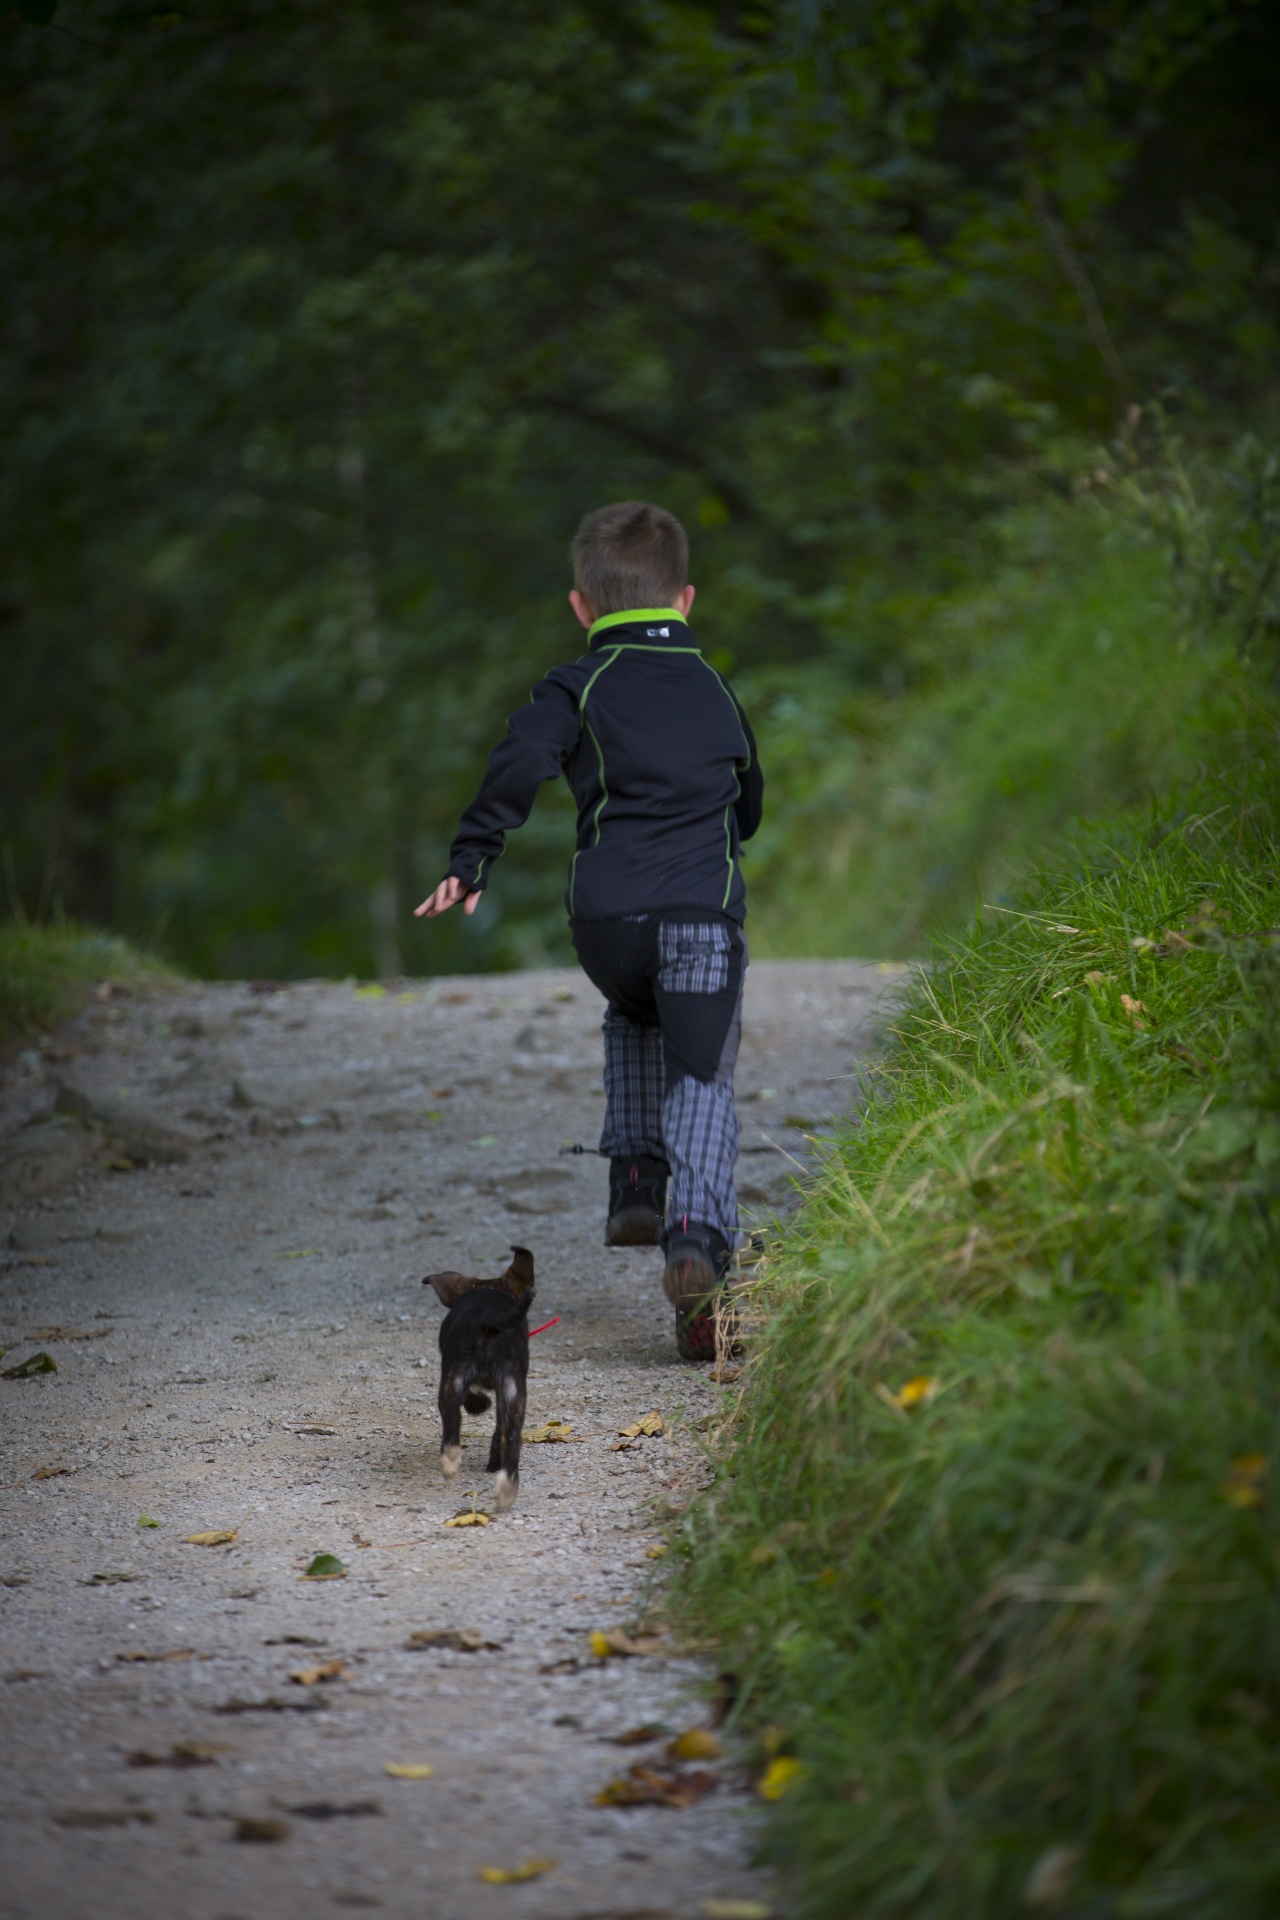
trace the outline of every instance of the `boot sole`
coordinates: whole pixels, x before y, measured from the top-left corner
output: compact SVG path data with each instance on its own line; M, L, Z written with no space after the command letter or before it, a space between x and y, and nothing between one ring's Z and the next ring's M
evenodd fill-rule
M694 1256L684 1256L678 1259L668 1261L662 1276L662 1284L665 1295L672 1306L687 1312L700 1307L719 1286L719 1277L713 1264L707 1259Z
M637 1209L610 1216L606 1226L606 1245L619 1247L628 1246L655 1246L660 1244L662 1223L657 1215L646 1210Z

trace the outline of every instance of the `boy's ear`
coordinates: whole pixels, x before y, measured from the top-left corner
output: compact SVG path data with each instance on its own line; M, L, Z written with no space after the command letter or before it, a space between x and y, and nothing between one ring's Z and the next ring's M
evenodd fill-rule
M683 617L687 619L691 611L696 593L696 587L687 584L673 599L672 606Z
M590 602L575 588L569 595L569 603L579 623L586 631L594 624L596 616Z

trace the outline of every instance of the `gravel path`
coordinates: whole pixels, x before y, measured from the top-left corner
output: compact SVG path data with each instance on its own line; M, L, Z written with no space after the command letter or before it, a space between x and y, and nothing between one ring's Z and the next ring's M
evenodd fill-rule
M677 1362L657 1253L603 1249L604 1164L561 1148L597 1140L602 1112L598 997L577 972L419 982L398 993L308 982L279 991L201 984L98 1002L46 1047L11 1061L0 1086L0 1146L89 1142L93 1155L56 1190L11 1204L0 1223L0 1340L6 1368L46 1350L59 1371L1 1383L0 1612L4 1753L0 1768L0 1913L24 1920L262 1920L363 1908L393 1916L578 1920L715 1915L717 1902L769 1899L750 1863L752 1797L734 1771L692 1808L597 1806L604 1785L664 1746L611 1744L627 1728L706 1724L705 1666L674 1653L595 1659L589 1635L661 1617L660 1518L700 1483L700 1439L727 1389ZM762 1219L795 1196L790 1177L822 1122L849 1102L895 970L852 963L764 963L752 967L741 1069L743 1210ZM516 1511L486 1527L446 1528L459 1506L491 1505L486 1418L475 1419L458 1481L440 1478L435 1334L442 1312L420 1276L441 1267L497 1274L514 1242L533 1249L539 1278L533 1323L561 1315L531 1351L529 1425L568 1421L581 1441L526 1446ZM119 1150L137 1113L90 1135L71 1120L48 1123L59 1081L73 1084L83 1113L136 1102L173 1164L132 1165ZM471 1629L489 1648L409 1647L412 1633ZM614 1452L620 1429L654 1409L668 1431ZM551 1861L537 1879L489 1885L480 1870ZM322 1551L348 1564L346 1578L312 1583L301 1572ZM344 1673L308 1687L290 1676L333 1660ZM205 1530L235 1532L229 1545L187 1544ZM387 1766L430 1766L429 1778L394 1777Z

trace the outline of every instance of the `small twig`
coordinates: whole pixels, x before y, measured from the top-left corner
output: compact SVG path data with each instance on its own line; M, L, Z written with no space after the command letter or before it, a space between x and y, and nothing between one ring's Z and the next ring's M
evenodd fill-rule
M1127 405L1130 395L1129 382L1093 284L1035 169L1028 160L1024 167L1029 199L1053 255L1079 298L1089 332L1115 390L1120 406Z

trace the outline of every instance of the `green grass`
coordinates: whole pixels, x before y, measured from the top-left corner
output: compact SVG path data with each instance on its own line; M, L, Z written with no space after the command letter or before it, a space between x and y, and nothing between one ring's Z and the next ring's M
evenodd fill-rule
M964 926L980 900L1000 899L1079 817L1096 817L1139 802L1191 769L1206 705L1234 672L1231 633L1191 619L1144 500L1137 505L1045 504L1012 515L974 582L914 612L902 640L915 680L905 695L848 695L835 663L744 681L746 701L758 723L769 788L765 825L747 855L753 951L760 955L915 957L933 936Z
M47 1028L76 1012L93 984L106 981L117 985L173 976L169 969L122 938L66 922L39 925L12 919L0 922L0 1044Z
M800 1757L809 1772L772 1814L765 1841L804 1920L996 1920L1038 1908L1085 1916L1181 1914L1236 1920L1280 1912L1280 1526L1266 1471L1280 1472L1280 869L1276 714L1254 708L1200 744L1212 764L1178 796L1075 839L1061 860L949 950L911 994L864 1123L841 1140L759 1281L765 1321L711 1491L680 1524L676 1605L736 1678L742 1736ZM936 1393L907 1412L889 1401L913 1377L937 1382Z

